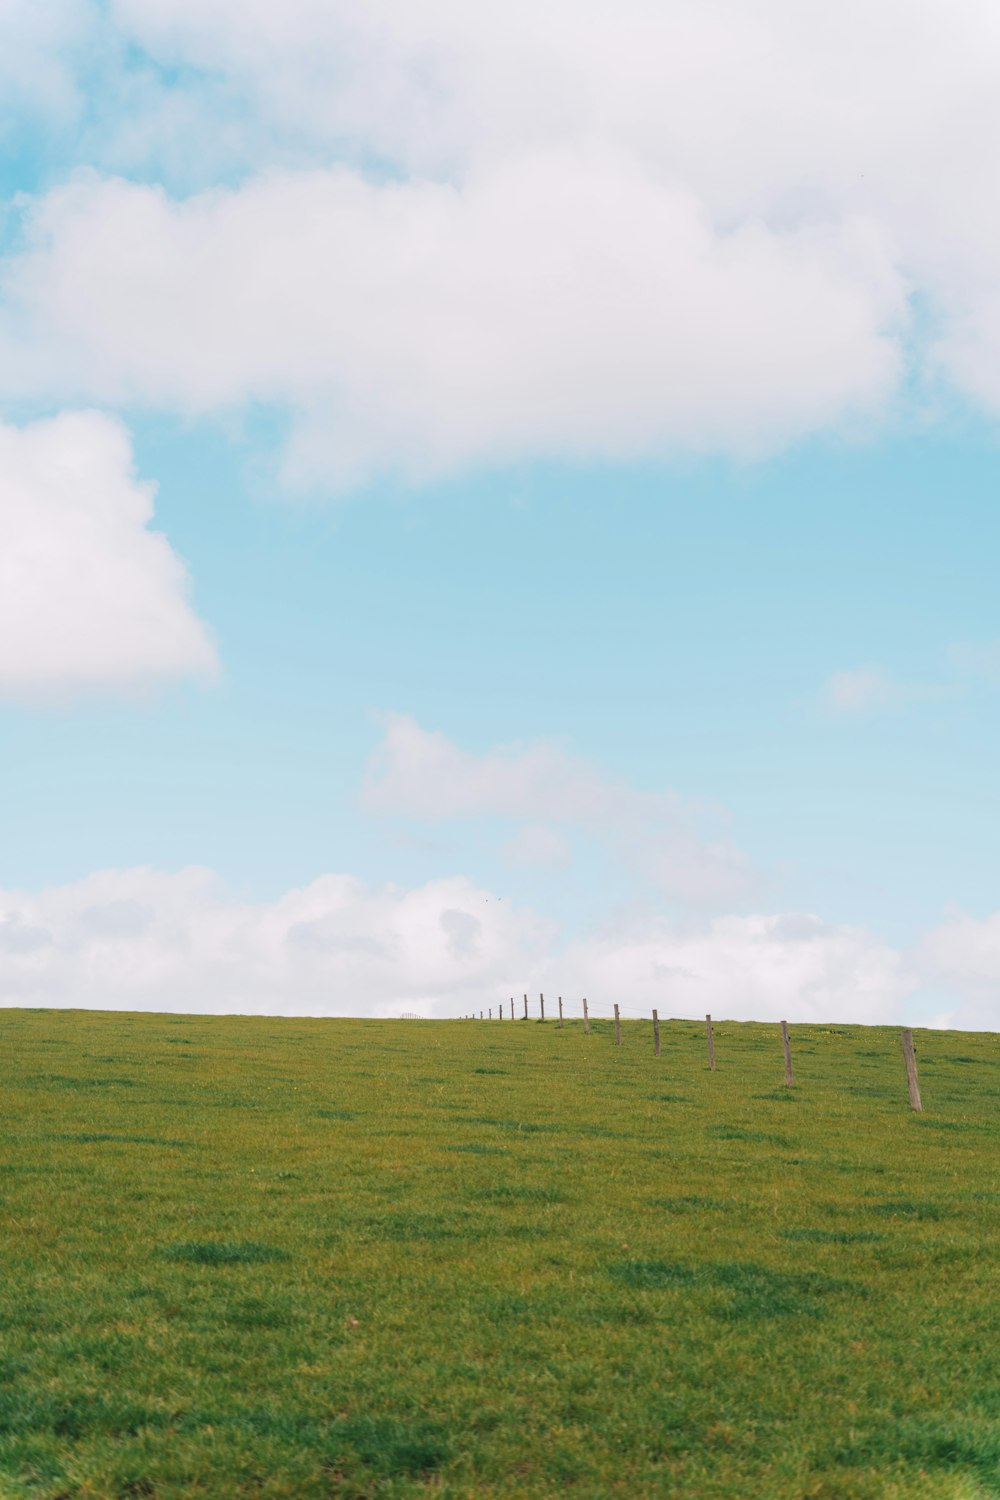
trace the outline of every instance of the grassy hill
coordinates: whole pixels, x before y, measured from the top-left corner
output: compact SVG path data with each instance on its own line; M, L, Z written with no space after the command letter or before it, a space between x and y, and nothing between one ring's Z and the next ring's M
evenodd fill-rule
M0 1497L60 1497L489 1497L926 1497L971 1500L1000 1495L1000 1049L996 1036L917 1033L924 1115L909 1111L897 1032L876 1028L793 1027L796 1088L785 1090L776 1026L716 1024L717 1072L707 1071L702 1027L664 1023L662 1056L653 1057L649 1024L625 1023L620 1050L606 1022L584 1037L579 1023L307 1021L0 1010Z

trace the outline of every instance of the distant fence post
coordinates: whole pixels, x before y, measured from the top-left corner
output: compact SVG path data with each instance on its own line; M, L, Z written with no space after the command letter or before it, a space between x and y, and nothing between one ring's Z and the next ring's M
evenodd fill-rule
M787 1022L783 1019L780 1024L784 1055L784 1082L787 1087L793 1087L793 1076L789 1035Z
M619 1005L615 1002L614 1007L615 1037L616 1045L621 1046L621 1031Z
M588 1003L586 998L584 998L582 1003L583 1007L583 1017L584 1033L589 1034L590 1029L589 1020Z
M523 997L524 1005L524 1014L523 1019L526 1020L528 1019L528 997L525 993Z
M482 1010L480 1012L480 1018L481 1022L484 1018L484 1014Z
M563 1006L562 997L558 996L558 1011L559 1017L558 1024L561 1029L564 1025L563 1014Z
M922 1105L919 1087L917 1068L912 1029L902 1029L901 1040L906 1070L910 1105L914 1111L922 1111Z
M709 1013L706 1017L706 1022L707 1042L709 1065L710 1070L715 1070L714 1030L711 1016Z
M491 1022L492 1019L492 1008L489 1008L488 1013L488 1017Z
M658 1057L661 1053L660 1028L657 1009L654 1009L652 1013L653 1025L654 1047L654 1055Z
M544 995L540 993L540 1020L544 1023L545 1018Z

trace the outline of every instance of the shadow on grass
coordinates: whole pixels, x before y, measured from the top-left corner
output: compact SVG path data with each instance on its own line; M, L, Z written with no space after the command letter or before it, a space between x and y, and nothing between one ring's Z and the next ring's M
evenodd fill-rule
M657 1260L619 1262L609 1268L609 1273L618 1283L641 1291L696 1287L722 1291L727 1298L709 1309L713 1315L726 1320L763 1319L784 1316L817 1317L823 1314L822 1299L836 1294L860 1291L856 1285L810 1272L792 1273L778 1271L752 1263L695 1264Z
M288 1253L278 1248L254 1241L238 1242L213 1241L179 1243L166 1248L163 1252L164 1258L171 1261L204 1266L224 1266L248 1264L260 1264L286 1261L290 1259Z

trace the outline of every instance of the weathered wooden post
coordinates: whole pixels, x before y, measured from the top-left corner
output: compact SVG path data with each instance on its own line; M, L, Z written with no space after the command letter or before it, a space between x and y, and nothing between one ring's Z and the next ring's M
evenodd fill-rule
M657 1010L655 1008L652 1013L654 1042L654 1055L659 1056L661 1052L660 1030Z
M540 1019L543 1023L545 1019L544 995L540 994Z
M588 1035L590 1031L589 1020L588 1003L586 998L584 998L582 1003L583 1007L583 1017L584 1033Z
M528 998L526 993L523 997L524 1005L524 1014L523 1019L526 1020L528 1019Z
M901 1031L901 1039L907 1077L909 1100L912 1109L921 1112L922 1108L912 1030L907 1028Z
M561 1029L564 1025L562 996L558 996L558 1011L559 1017L558 1024Z
M714 1031L711 1015L709 1013L706 1018L707 1043L709 1064L710 1070L715 1070Z
M492 1019L492 1008L489 1008L488 1013L488 1017L491 1022Z
M780 1024L784 1055L784 1082L787 1087L792 1087L794 1082L792 1068L790 1044L787 1022L783 1019Z
M615 1002L614 1007L615 1037L616 1045L621 1046L621 1031L619 1005Z

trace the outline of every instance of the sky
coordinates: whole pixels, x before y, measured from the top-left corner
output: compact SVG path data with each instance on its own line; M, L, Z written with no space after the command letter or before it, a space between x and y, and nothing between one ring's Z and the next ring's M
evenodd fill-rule
M633 1015L881 1022L1000 1030L998 483L1000 479L1000 194L991 142L1000 134L1000 16L979 0L805 0L511 0L502 8L417 0L0 0L0 1004L274 1014L458 1016L538 991Z

